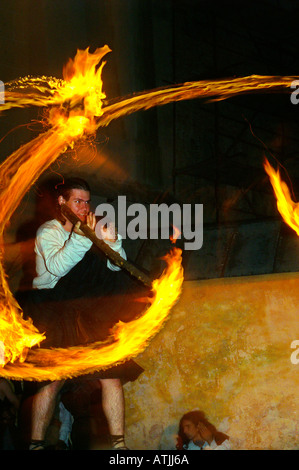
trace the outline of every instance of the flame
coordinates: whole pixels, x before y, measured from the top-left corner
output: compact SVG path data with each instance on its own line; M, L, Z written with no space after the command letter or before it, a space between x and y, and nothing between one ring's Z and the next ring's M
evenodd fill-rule
M297 234L299 237L299 204L294 202L291 197L289 188L285 182L281 180L281 178L279 170L275 170L270 164L267 159L265 159L264 168L269 177L271 183L277 200L277 208L283 219Z
M56 380L69 377L74 377L81 374L107 368L114 364L120 363L129 358L134 357L144 350L153 336L160 330L167 318L170 310L176 303L180 296L183 280L183 270L181 264L181 249L174 248L165 258L167 266L160 278L153 281L152 287L153 293L149 306L141 317L128 323L118 322L112 331L111 338L104 343L99 342L86 347L76 347L64 349L34 349L29 352L25 363L19 364L18 362L7 364L1 371L2 376L15 379L40 380Z
M0 274L2 282L2 288L0 292L0 339L2 343L0 350L0 365L4 365L8 361L14 362L17 358L22 363L25 359L29 348L30 348L44 339L43 335L39 333L30 321L26 321L23 319L18 305L15 301L8 287L5 276L2 264L0 264Z
M23 378L37 380L54 379L68 376L72 376L111 366L137 354L145 347L148 341L161 327L180 294L183 278L180 252L173 252L172 256L166 259L169 267L159 280L154 281L152 288L154 295L150 306L143 316L131 323L118 323L107 343L96 343L88 347L50 350L32 347L40 344L45 337L34 326L31 321L25 321L22 317L22 313L9 290L4 271L1 264L1 299L0 339L4 344L4 366L1 371L1 376L19 379ZM97 68L98 62L110 49L105 46L91 55L88 50L78 52L74 60L70 60L64 70L65 81L59 83L53 96L45 100L55 105L49 109L48 120L49 130L39 136L13 153L0 167L0 173L3 189L0 196L0 236L2 237L4 229L14 211L29 188L45 169L67 148L74 145L78 140L94 133L96 129L95 118L102 115L102 100L105 96L102 91L101 72L104 64ZM66 102L68 107L56 104Z
M85 112L91 116L101 116L103 112L102 109L102 100L106 98L106 96L102 90L102 77L101 79L102 70L106 62L104 62L96 69L101 59L111 50L107 45L102 48L98 48L93 54L89 53L89 47L85 50L78 50L74 60L70 59L69 61L63 70L63 76L66 82L66 83L58 92L63 101L71 100L72 106L83 99L83 105Z
M180 236L181 234L180 230L175 226L173 224L173 235L170 236L170 239L171 243L175 244L177 240Z
M106 46L96 50L94 54L90 54L88 49L78 52L74 60L70 60L64 70L65 82L58 82L54 95L49 99L52 104L56 104L48 111L48 130L20 148L4 161L0 167L1 192L0 197L0 235L3 247L3 232L13 213L28 190L41 174L47 168L69 147L74 146L77 140L85 137L95 132L95 126L94 117L101 114L101 99L106 95L102 92L101 71L103 65L96 70L96 66L99 61L110 49ZM1 266L0 276L1 286L0 298L1 302L0 333L0 340L5 345L3 363L13 362L17 357L23 362L26 358L28 349L39 343L44 339L44 335L38 332L32 323L23 319L21 310L10 292L2 263ZM67 101L69 109L56 105ZM96 94L96 100L91 97ZM77 105L83 101L83 105ZM96 87L96 92L92 91Z
M54 77L33 77L29 76L10 82L5 85L5 103L1 104L1 111L15 107L38 106L59 106L68 102L72 107L81 105L90 116L102 116L102 101L106 96L102 89L102 80L101 76L103 67L107 63L103 61L98 67L99 63L106 54L112 50L106 45L101 48L97 48L93 53L90 53L88 48L84 50L78 50L74 59L69 59L63 70L63 79L58 79Z
M243 94L263 92L279 93L284 92L290 94L292 82L299 79L295 76L263 76L254 74L249 76L224 79L187 82L173 86L159 88L116 99L102 107L102 103L98 103L102 113L98 121L98 127L105 127L113 120L140 110L146 110L158 105L163 105L177 101L199 98L209 99L210 102L219 101ZM96 92L100 102L104 97L101 82L99 88L97 81L100 81L100 74L105 63L99 68L96 80L92 76L90 87L85 83L86 71L82 65L82 87L78 84L76 79L72 77L73 83L69 84L64 80L53 77L34 77L28 76L5 84L5 103L0 105L0 112L16 107L36 106L41 107L57 105L61 105L68 99L77 104L84 99L85 93L92 102L94 95L90 92ZM65 79L71 78L75 63L84 62L75 59L69 62L69 68L72 72L65 72ZM99 51L104 49L105 53L110 52L108 45L96 50ZM76 56L88 53L88 49L84 51L78 51ZM102 54L98 52L98 58Z
M142 110L176 101L198 98L208 98L214 101L225 99L238 94L267 90L273 92L290 91L290 85L297 77L264 77L256 75L225 80L189 82L181 85L153 90L138 94L103 105L105 97L102 87L101 73L105 63L98 64L110 50L107 45L90 54L89 49L77 51L75 58L69 60L63 71L63 80L52 77L27 77L16 80L5 85L5 103L0 105L0 112L16 107L43 106L47 112L45 118L46 131L14 152L0 166L0 305L0 342L4 343L4 364L0 375L15 378L25 378L35 380L41 380L78 375L89 371L107 367L137 354L143 350L148 341L162 326L169 312L179 297L183 280L179 251L173 251L169 258L166 273L153 283L154 300L143 316L128 324L118 324L107 344L97 343L87 348L72 348L60 350L50 350L32 347L42 343L44 335L37 331L32 322L23 320L22 312L9 289L3 265L3 232L13 213L26 193L44 171L69 147L73 148L79 140L93 136L98 128L106 126L114 119Z

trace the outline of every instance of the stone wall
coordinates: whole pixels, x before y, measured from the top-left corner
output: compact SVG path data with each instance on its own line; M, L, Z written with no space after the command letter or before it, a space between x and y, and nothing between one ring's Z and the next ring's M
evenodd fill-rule
M298 408L299 365L296 350L291 348L292 341L299 340L298 310L299 290L299 273L223 279L185 282L181 299L173 310L167 323L137 360L146 369L138 381L125 385L126 403L127 442L131 449L175 449L176 436L179 420L184 413L193 409L200 409L217 429L229 435L234 449L299 449L298 424Z

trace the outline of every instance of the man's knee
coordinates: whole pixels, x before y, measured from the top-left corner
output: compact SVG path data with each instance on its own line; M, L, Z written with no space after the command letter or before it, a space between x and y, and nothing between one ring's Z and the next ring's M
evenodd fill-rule
M58 395L64 383L64 381L56 381L52 382L49 382L51 383L45 385L40 388L38 393L43 394L48 394L54 396Z

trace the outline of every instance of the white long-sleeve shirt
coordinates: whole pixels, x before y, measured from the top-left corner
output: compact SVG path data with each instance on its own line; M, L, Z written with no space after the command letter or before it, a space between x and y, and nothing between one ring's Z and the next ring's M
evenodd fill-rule
M35 243L36 263L36 271L37 275L33 281L33 288L41 289L46 288L53 288L59 280L69 272L78 262L82 260L87 251L91 248L92 242L86 237L75 233L66 231L61 223L58 220L54 219L45 223L38 229ZM122 238L118 233L118 239L113 243L105 241L113 250L117 252L126 260L126 253L122 246ZM122 269L107 260L107 267L113 271L118 271Z

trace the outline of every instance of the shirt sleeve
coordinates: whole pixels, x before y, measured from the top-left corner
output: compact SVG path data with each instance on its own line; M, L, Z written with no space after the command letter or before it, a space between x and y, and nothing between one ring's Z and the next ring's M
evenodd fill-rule
M42 256L47 271L59 278L65 275L83 258L85 254L92 246L92 242L87 238L73 232L66 241L62 238L58 229L53 228L44 230L39 234L37 235L36 242L36 252Z
M120 256L126 260L127 258L126 253L123 247L122 246L122 237L119 233L117 239L115 242L110 242L106 240L104 240L107 245L116 252L120 254ZM108 259L107 262L107 266L110 270L115 271L119 271L122 269L121 268L114 264Z

